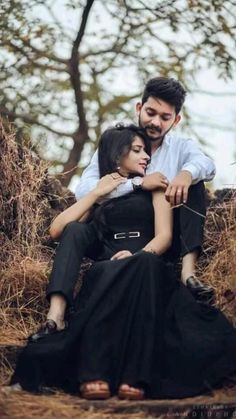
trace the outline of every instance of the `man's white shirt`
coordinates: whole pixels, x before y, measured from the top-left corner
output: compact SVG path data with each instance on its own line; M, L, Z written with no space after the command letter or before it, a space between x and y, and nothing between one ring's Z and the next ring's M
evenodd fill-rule
M170 135L166 135L162 144L151 156L151 161L148 166L146 174L150 174L156 172L161 172L170 182L181 170L188 170L192 175L193 185L201 180L208 181L212 180L215 174L215 165L213 161L202 152L197 143L191 139ZM84 171L82 175L79 183L76 188L75 194L77 199L81 198L93 189L95 188L99 178L98 151L96 151L93 156L89 165ZM133 187L130 178L107 196L110 198L117 197L133 191Z

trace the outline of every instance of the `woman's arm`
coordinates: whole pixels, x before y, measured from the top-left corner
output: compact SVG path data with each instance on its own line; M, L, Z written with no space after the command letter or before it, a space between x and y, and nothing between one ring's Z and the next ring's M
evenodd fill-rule
M170 246L172 241L173 219L172 211L170 205L166 200L164 192L159 190L153 192L154 219L155 225L155 236L143 249L143 250L155 253L159 255L163 254Z
M170 246L172 241L173 219L172 211L170 205L166 200L165 196L164 191L158 190L160 191L154 191L152 195L153 197L154 214L155 232L155 236L142 250L151 252L160 255L164 253ZM127 250L123 250L118 252L112 256L111 260L117 260L127 258L133 254Z
M96 202L100 200L103 196L109 193L113 190L120 184L127 180L122 177L116 173L114 174L107 175L101 178L97 185L94 189L81 199L70 207L65 210L56 217L53 221L50 227L50 235L54 240L59 238L65 227L69 222L75 221L84 220L88 212L93 206Z

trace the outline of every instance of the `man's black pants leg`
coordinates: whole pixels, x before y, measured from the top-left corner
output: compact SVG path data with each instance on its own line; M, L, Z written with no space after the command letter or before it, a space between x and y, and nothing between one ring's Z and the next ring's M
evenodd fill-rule
M206 209L205 189L204 182L201 181L196 184L191 186L189 189L188 198L187 202L179 207L174 209L174 220L173 239L171 248L166 253L167 260L176 261L181 255L181 257L197 249L200 254L202 248Z
M82 259L85 255L88 248L96 242L97 238L96 231L92 223L88 224L76 222L70 222L65 228L60 239L60 243L57 248L52 271L49 278L49 283L47 291L47 298L49 299L51 294L58 293L63 295L66 299L69 305L73 305L73 297L75 285L79 274Z

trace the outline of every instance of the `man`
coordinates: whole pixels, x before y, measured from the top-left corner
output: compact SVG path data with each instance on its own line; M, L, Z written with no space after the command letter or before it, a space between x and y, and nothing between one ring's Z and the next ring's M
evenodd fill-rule
M157 77L148 81L145 87L141 102L137 102L136 109L139 119L139 125L145 129L151 141L152 157L145 177L137 177L120 182L120 173L115 174L118 186L116 190L107 195L108 198L119 196L139 188L150 191L159 188L165 189L166 198L174 208L174 235L172 247L165 257L171 260L176 260L179 255L183 257L181 278L198 300L205 296L209 299L212 295L212 290L200 282L194 275L195 266L202 244L205 213L205 201L203 180L211 180L215 173L215 167L213 162L201 152L197 145L192 140L169 136L169 131L177 125L181 118L179 114L185 98L186 93L181 84L173 79ZM83 256L88 254L88 249L96 250L96 236L90 224L75 222L67 225L63 232L56 252L53 269L51 273L47 294L50 304L46 323L28 339L35 341L53 333L58 333L66 327L64 316L66 308L73 303L73 292ZM77 200L95 188L99 179L98 156L96 151L90 164L83 174L76 190ZM119 253L112 258L123 258Z
M181 121L180 111L185 99L186 92L179 82L171 78L155 77L147 82L143 93L142 100L136 104L136 110L140 126L144 128L150 139L152 150L152 158L145 177L141 178L137 177L119 186L116 191L109 194L109 198L119 196L139 188L150 191L160 187L164 189L166 198L172 207L184 204L174 211L174 238L172 248L168 254L170 259L177 259L178 255L182 256L182 266L181 279L190 289L196 297L200 299L212 297L212 290L195 277L195 266L201 249L205 214L205 198L203 180L208 181L215 176L215 166L212 160L203 154L197 145L190 139L186 139L169 135L169 132ZM80 182L76 189L76 199L80 198L94 188L99 178L97 151L93 157L90 164L82 175Z

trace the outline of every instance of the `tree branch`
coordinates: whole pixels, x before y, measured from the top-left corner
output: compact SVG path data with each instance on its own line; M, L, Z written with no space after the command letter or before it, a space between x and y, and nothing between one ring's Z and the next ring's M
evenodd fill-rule
M68 39L71 42L73 42L73 40L72 36L69 36L67 30L69 30L69 28L64 28L61 23L56 16L53 10L52 9L51 5L45 4L44 5L48 11L48 12L51 16L58 27L63 35L63 37Z
M89 14L91 8L95 0L87 0L87 3L85 7L83 12L82 17L80 28L78 32L77 36L73 44L72 53L73 56L73 52L78 51L80 45L85 32L85 30Z
M84 145L88 138L88 126L84 106L84 99L81 84L81 80L79 66L79 49L82 39L84 35L87 22L90 10L95 0L88 0L82 14L81 24L76 38L73 44L72 48L71 57L69 61L69 70L71 82L74 91L76 107L77 107L77 113L79 121L79 126L73 136L74 143L68 159L64 166L63 171L66 172L62 178L62 182L64 185L68 185L72 177L76 171L78 162L80 158Z
M58 63L60 63L66 65L68 64L68 60L67 59L63 59L50 52L47 50L41 49L31 44L30 40L29 40L26 38L25 37L23 38L18 30L12 30L12 35L15 35L17 39L21 41L23 45L25 45L29 48L30 48L32 52L33 52L39 57L45 57L45 56L49 59Z
M72 87L73 87L75 96L75 100L77 108L77 112L81 129L88 131L87 123L85 115L85 112L83 104L83 95L81 85L79 66L79 47L83 37L90 10L95 0L87 0L87 3L84 9L82 16L81 24L76 38L73 44L72 50L71 57L69 61L69 69Z
M10 111L8 110L4 107L0 107L0 114L7 116L15 120L15 119L19 118L20 119L26 123L31 125L35 125L40 126L53 133L60 136L71 137L69 138L73 137L74 133L70 133L56 130L38 121L37 118L34 118L26 114L19 114L13 111Z
M25 49L23 48L22 48L15 44L14 43L13 41L10 41L9 44L14 50L19 52L20 53L24 56L25 56L28 61L32 64L32 66L44 69L45 70L49 70L59 72L67 72L68 74L68 69L67 67L63 67L65 68L55 66L48 64L44 64L38 63L36 60L41 57L38 57L30 58ZM51 58L45 53L44 57L45 57L49 59Z

